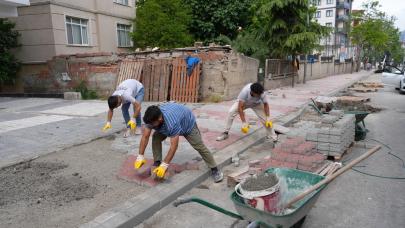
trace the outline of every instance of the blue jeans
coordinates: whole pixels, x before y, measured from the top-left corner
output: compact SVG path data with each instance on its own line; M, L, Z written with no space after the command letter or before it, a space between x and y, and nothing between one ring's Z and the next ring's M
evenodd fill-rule
M123 103L121 107L122 111L122 114L125 121L126 126L129 120L130 120L129 109L131 105L131 103L129 102L125 103ZM135 97L135 100L141 105L142 101L143 103L144 93L144 89L142 88ZM137 127L141 126L142 124L141 112L140 112L136 119L136 123ZM129 126L126 127L129 128Z

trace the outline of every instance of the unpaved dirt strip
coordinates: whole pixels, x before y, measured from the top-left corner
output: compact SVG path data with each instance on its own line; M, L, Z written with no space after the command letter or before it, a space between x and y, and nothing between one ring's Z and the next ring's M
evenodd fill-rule
M120 180L116 176L118 170L126 158L126 154L111 151L111 139L100 139L84 145L74 147L31 161L0 169L0 227L76 227L93 219L98 215L146 190L146 188Z

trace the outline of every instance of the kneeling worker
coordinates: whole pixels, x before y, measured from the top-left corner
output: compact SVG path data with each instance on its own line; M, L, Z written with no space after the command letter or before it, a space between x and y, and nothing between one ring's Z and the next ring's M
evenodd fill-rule
M197 150L205 162L211 170L212 177L216 183L222 181L223 177L223 173L217 168L217 165L211 153L204 144L199 130L196 121L195 117L190 109L183 105L174 103L166 103L155 107L155 105L148 107L143 118L145 126L139 149L139 154L134 164L135 169L139 169L146 161L144 157L145 150L152 132L152 129L155 130L152 136L152 148L155 168L153 171L158 178L163 178L169 165L177 150L180 136L184 136L194 149ZM162 142L168 137L170 137L170 148L164 160L162 160Z

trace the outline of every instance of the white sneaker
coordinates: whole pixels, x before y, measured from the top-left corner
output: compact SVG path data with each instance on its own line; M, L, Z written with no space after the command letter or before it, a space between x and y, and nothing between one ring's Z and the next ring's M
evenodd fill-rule
M135 135L142 135L142 129L140 128L136 128Z
M230 135L226 133L222 133L221 135L216 138L216 141L221 141L226 140L229 136Z
M128 128L125 132L123 136L125 138L132 136L131 135L131 130Z

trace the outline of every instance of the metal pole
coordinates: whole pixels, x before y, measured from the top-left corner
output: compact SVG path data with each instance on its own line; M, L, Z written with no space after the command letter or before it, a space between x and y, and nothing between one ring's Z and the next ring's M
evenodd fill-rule
M304 85L306 83L307 69L307 64L308 54L308 50L307 49L305 55L304 70L304 74L303 81ZM306 21L307 23L306 28L310 27L309 26L309 0L307 2L307 21Z

